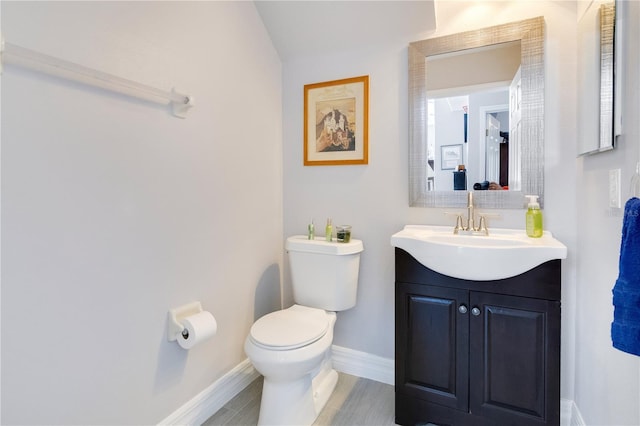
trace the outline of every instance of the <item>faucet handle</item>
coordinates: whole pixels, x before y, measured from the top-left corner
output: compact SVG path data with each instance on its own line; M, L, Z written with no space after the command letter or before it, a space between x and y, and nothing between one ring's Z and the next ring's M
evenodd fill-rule
M456 217L456 224L453 231L454 234L458 234L459 230L464 230L462 213L458 212L449 212L445 211L444 214L446 216Z
M463 221L462 215L457 215L456 224L454 228L454 234L459 234L457 233L461 230L464 230Z
M488 232L486 217L485 215L480 215L479 224L477 230L484 233L485 235L489 235L489 230Z
M489 235L488 225L488 218L502 219L502 215L501 214L489 213L480 213L478 214L479 218L479 225L477 229L478 231L482 232L486 235Z

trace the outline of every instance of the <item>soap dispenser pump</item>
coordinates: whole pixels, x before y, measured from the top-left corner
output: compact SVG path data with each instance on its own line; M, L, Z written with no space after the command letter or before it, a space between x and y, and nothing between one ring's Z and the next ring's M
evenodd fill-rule
M528 195L525 197L529 198L528 208L526 214L526 232L529 237L533 238L537 238L542 237L543 233L543 218L540 206L537 200L539 196L533 195Z

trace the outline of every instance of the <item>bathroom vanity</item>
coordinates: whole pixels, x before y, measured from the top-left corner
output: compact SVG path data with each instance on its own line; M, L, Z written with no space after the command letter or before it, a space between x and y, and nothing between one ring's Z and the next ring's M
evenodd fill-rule
M396 246L395 251L395 367L396 423L402 425L433 423L439 425L519 425L560 425L560 329L561 263L559 259L548 260L521 274L506 278L477 281L452 277L435 271L425 266L405 250ZM466 262L460 261L459 268L464 270Z

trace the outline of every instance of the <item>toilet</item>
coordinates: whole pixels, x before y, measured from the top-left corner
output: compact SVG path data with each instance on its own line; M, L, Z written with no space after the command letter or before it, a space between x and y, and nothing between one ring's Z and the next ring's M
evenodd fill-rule
M287 237L285 248L288 254L295 305L288 308L265 315L254 323L245 342L245 352L257 371L264 376L264 380L258 425L312 425L337 384L338 374L332 367L331 349L336 312L352 308L356 302L360 255L363 250L362 241L353 239L347 243L310 240L306 235Z

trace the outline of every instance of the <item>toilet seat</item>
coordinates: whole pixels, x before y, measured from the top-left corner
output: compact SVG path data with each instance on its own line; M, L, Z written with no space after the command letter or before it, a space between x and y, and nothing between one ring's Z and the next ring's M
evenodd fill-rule
M254 323L250 331L250 338L256 345L273 350L291 350L311 344L324 336L329 328L329 318L325 310L298 305L294 305L289 308L265 315Z

